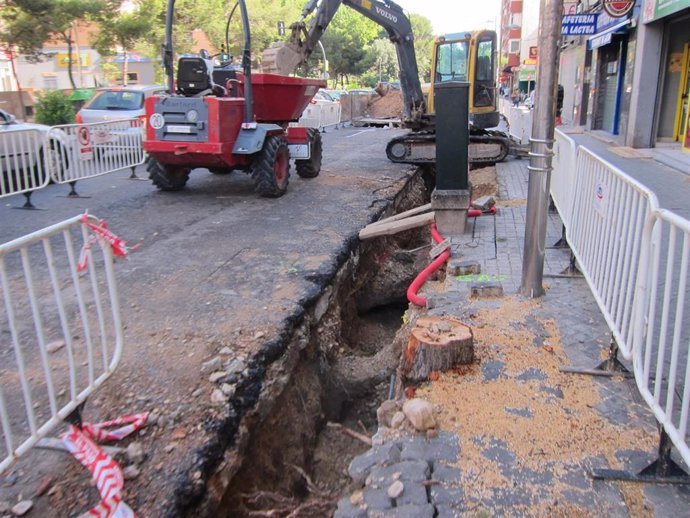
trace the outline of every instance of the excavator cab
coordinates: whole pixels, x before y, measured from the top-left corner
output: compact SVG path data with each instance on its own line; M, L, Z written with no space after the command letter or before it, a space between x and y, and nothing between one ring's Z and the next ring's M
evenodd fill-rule
M477 128L484 129L497 126L499 122L499 114L496 103L496 92L495 81L496 63L495 59L496 35L495 31L476 31L472 32L449 34L438 38L435 42L431 73L433 79L428 101L428 110L430 114L434 114L434 96L433 83L449 81L461 81L470 83L469 103L470 121Z

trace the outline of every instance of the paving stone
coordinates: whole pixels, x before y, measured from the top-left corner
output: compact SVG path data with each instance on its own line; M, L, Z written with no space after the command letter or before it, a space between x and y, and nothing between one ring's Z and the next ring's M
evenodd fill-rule
M404 505L376 516L376 518L434 518L434 507L430 504L424 504L422 505ZM373 518L374 518L374 515L369 515Z
M358 507L353 505L350 501L350 496L345 497L340 499L338 503L337 508L332 518L367 518L367 511Z
M370 513L373 511L384 511L393 508L393 500L388 495L386 489L376 489L365 487L363 491L364 502L367 507L367 512Z
M367 480L367 485L375 485L379 487L386 487L396 479L396 478L404 482L420 482L429 478L430 470L427 460L406 460L387 466L377 466L372 469Z
M434 480L449 483L455 482L460 479L461 471L459 468L452 466L447 465L446 463L440 462L436 462L433 466L431 477Z
M501 361L493 360L495 361L488 361L482 365L482 376L484 381L493 381L502 377L505 367L505 363Z
M363 484L372 467L379 465L385 465L397 462L401 457L401 449L394 443L387 443L380 446L374 447L362 455L355 457L351 462L348 468L348 473L353 482Z
M506 407L505 410L508 413L516 415L527 418L532 418L533 416L533 412L528 408L518 408Z
M528 381L535 380L542 381L546 378L546 374L542 370L534 368L528 368L517 376L516 375L516 379L522 381Z
M420 436L415 436L414 438L403 441L402 446L401 459L406 460L425 460L431 464L438 461L456 462L459 454L459 445L457 436L447 432L440 432L437 438L430 439Z
M401 495L395 499L397 508L406 505L423 505L429 502L427 488L419 482L406 482L404 485L404 489Z
M464 499L464 490L460 487L454 487L441 484L435 484L431 486L430 495L431 503L437 506L440 505L451 507L458 507Z
M436 508L437 513L435 518L464 518L468 515L462 510L456 509L449 506L443 505L437 505ZM478 514L474 514L474 516L482 516Z

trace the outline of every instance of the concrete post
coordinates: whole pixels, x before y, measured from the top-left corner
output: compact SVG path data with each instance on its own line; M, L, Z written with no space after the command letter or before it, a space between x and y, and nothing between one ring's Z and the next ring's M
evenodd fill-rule
M469 83L456 81L436 83L434 87L436 120L436 187L432 194L431 205L436 215L436 223L440 233L446 236L464 234L470 201L468 158L469 130Z
M528 297L537 297L544 294L543 281L546 230L553 152L556 106L558 68L560 49L560 36L562 20L563 0L541 0L539 34L540 41L534 114L531 142L527 209L521 289L521 293Z

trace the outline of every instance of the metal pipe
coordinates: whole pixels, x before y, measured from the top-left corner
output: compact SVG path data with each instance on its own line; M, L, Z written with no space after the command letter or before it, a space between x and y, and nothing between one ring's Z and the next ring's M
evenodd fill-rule
M244 76L244 95L245 99L244 110L244 122L253 122L253 118L252 107L253 101L251 79L251 45L250 24L247 12L245 0L239 0L244 36L244 46L242 60L242 64Z
M172 95L174 92L174 81L173 58L172 28L173 24L173 19L175 0L168 0L166 15L165 32L165 40L163 48L163 63L166 74L167 80L168 93Z
M522 295L532 298L544 295L543 280L546 230L550 184L550 176L552 165L557 93L557 79L560 48L559 42L562 19L563 0L541 0L539 34L540 50L535 97L534 120L532 131L529 173L528 195L521 288Z

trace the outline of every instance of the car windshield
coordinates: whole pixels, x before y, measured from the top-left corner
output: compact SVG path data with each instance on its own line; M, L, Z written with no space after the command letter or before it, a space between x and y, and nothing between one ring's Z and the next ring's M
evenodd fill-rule
M98 92L84 107L85 109L102 110L137 110L143 108L144 96L143 92L121 91L114 91L109 90Z

